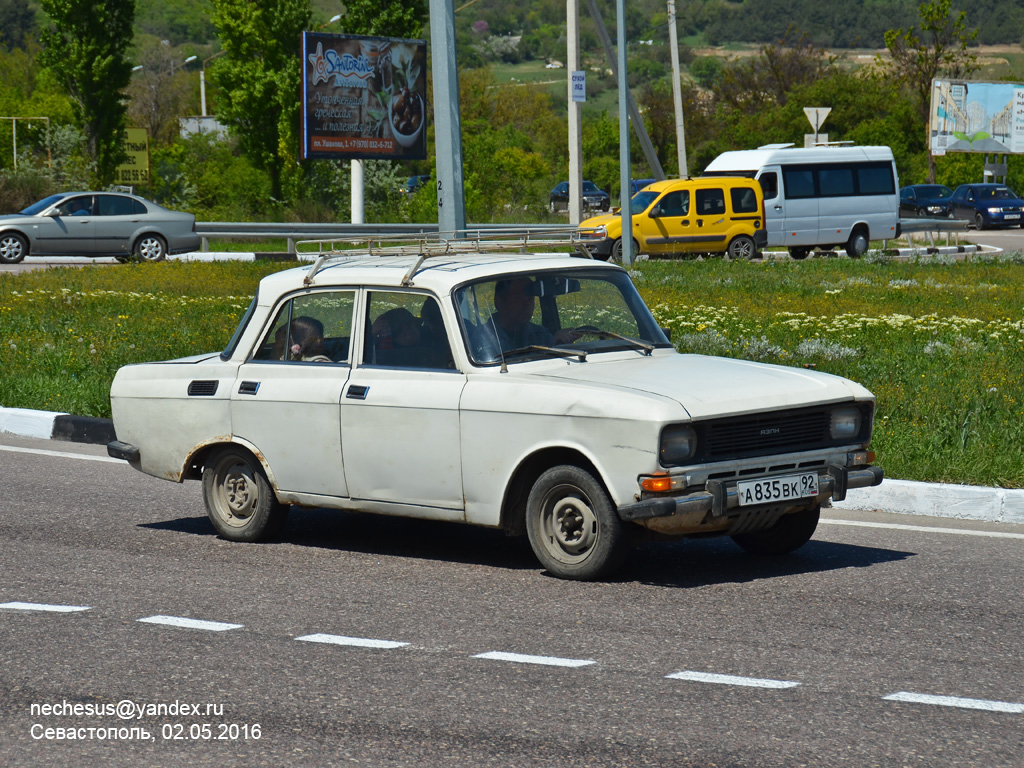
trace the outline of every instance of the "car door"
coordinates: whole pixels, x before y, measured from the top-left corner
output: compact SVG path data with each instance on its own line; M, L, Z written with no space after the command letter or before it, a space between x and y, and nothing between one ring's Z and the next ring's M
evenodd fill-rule
M786 210L786 201L780 186L781 170L778 166L767 166L760 171L756 177L762 188L765 207L765 226L767 233L767 245L774 246L785 245L784 226Z
M654 254L687 252L693 249L691 242L695 228L689 215L690 209L690 190L670 190L656 200L644 214L632 216L634 238L639 243L641 252Z
M60 201L48 216L40 216L32 223L36 224L32 233L33 251L38 254L93 255L95 251L94 235L95 231L95 218L93 214L93 195L74 195Z
M350 495L354 499L383 503L388 511L398 510L414 516L461 520L464 514L459 405L466 378L451 362L450 336L443 323L436 298L416 291L368 290L361 316L365 325L360 337L362 344L359 363L354 366L342 398L343 452ZM414 319L414 329L408 325L408 314Z
M143 224L147 212L143 204L128 196L111 194L101 194L96 196L97 200L95 224L96 253L107 255L130 254L133 236Z
M694 205L691 212L695 225L695 232L692 240L693 246L690 250L705 252L720 252L726 249L729 229L730 225L724 187L709 187L694 189Z
M782 170L781 196L786 200L773 208L777 211L781 211L783 246L817 245L819 240L819 213L815 169L811 166L784 166Z
M252 445L268 463L279 492L338 497L348 496L343 456L339 403L351 371L350 348L356 294L354 290L309 291L283 301L258 345L239 368L231 399L232 429L234 436ZM314 325L320 329L321 344L304 351L307 339L299 336L298 329Z

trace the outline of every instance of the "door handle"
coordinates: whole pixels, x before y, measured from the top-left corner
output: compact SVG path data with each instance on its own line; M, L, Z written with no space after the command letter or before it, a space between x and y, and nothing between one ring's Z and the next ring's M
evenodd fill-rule
M361 385L350 385L346 393L346 398L362 400L365 400L368 393L369 387Z
M247 381L242 381L239 386L238 391L239 394L248 395L253 395L257 394L261 382Z
M774 208L777 211L782 211L782 209L783 209L781 205L775 205Z

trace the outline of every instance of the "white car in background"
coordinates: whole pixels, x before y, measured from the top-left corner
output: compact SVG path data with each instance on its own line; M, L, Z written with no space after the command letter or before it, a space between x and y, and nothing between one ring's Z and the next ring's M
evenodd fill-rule
M571 255L507 253L477 242L478 253L453 253L450 245L414 255L341 252L265 278L225 351L164 362L120 368L110 390L117 439L107 450L145 473L173 481L200 480L208 516L221 537L239 541L258 541L277 533L291 504L460 522L527 535L537 558L550 573L568 579L599 579L615 571L644 532L669 537L727 535L753 553L786 553L804 544L816 530L821 504L883 479L869 448L875 403L871 392L847 379L809 370L677 353L621 267Z

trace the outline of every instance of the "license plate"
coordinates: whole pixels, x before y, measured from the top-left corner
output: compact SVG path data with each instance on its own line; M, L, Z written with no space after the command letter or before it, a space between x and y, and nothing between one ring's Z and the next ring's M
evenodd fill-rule
M804 473L797 475L785 476L738 482L736 487L740 506L768 504L811 497L818 495L818 473Z
M1021 217L1020 216L1019 214L1008 214L1003 217L1007 220L1017 220Z

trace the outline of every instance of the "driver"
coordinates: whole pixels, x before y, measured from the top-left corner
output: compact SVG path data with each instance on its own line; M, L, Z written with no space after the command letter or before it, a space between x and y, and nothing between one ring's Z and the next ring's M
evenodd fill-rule
M500 280L495 284L494 299L495 310L490 319L490 323L499 341L502 351L506 351L530 346L549 346L554 343L569 343L578 336L570 330L564 328L553 334L542 325L531 322L535 309L534 282L528 277L524 276Z

